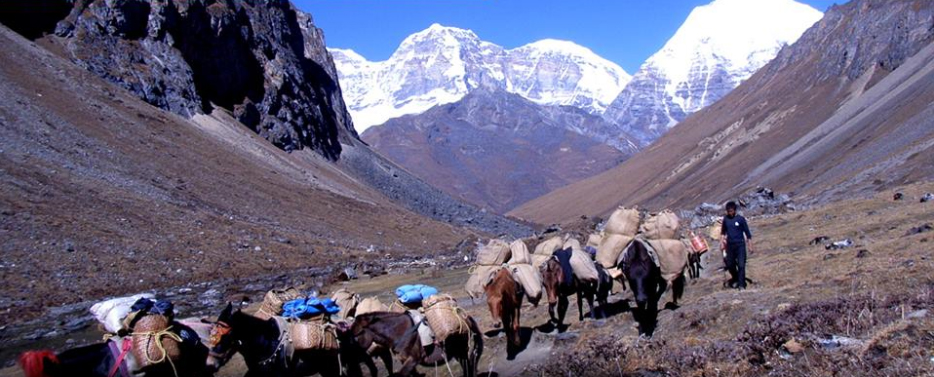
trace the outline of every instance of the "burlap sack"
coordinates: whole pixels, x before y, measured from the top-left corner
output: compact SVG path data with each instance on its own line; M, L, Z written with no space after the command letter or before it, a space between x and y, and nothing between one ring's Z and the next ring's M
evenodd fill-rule
M604 234L600 233L598 234L590 234L587 239L586 246L590 246L596 248L598 248L602 241L605 236Z
M713 224L708 227L707 232L708 230L708 235L712 240L719 241L721 237L722 233L722 218L718 218Z
M477 256L477 260L476 264L482 266L488 266L501 265L510 259L511 254L510 245L499 239L491 239L488 244L481 248Z
M170 319L161 315L149 314L141 317L137 320L132 330L132 346L131 351L141 368L169 361L176 362L180 359L180 350L179 345L181 338L176 334L169 332Z
M466 312L458 306L455 299L449 295L445 294L437 294L427 298L424 302L424 316L434 334L435 341L440 343L453 334L467 334L469 331Z
M523 288L530 303L537 305L542 295L542 289L543 287L541 274L539 269L529 264L510 264L510 270L514 277L520 284Z
M108 333L117 333L124 328L124 320L130 312L132 305L138 300L142 298L155 299L154 294L139 294L127 297L120 297L100 302L95 304L90 308L90 312L101 324Z
M345 319L355 315L355 311L360 301L360 299L358 295L344 288L342 288L334 293L330 298L341 308L337 315L339 319Z
M578 240L572 237L570 237L562 244L562 249L567 249L569 248L573 250L583 250L582 246Z
M655 251L658 258L659 266L663 278L670 283L684 272L688 264L688 256L691 249L687 240L668 239L656 240L648 239L647 241Z
M496 265L494 266L474 266L473 271L468 280L465 286L465 289L469 296L473 298L480 298L485 292L484 288L488 285L495 275L502 267L502 265Z
M676 214L667 209L651 216L640 226L639 230L644 238L651 240L677 239L680 225L680 221Z
M279 290L271 290L266 293L263 302L258 310L254 315L256 317L265 320L282 313L282 306L285 302L300 298L301 294L297 289L290 287Z
M557 250L560 250L564 242L559 236L554 236L538 244L535 249L534 254L539 255L545 255L550 256L554 254Z
M589 254L582 250L578 249L572 249L572 254L570 259L570 263L575 276L580 280L585 281L591 281L595 282L599 279L599 275L594 263Z
M601 243L597 249L596 261L606 268L612 268L616 266L618 258L627 245L632 241L633 237L616 234L609 234L603 238Z
M625 235L630 237L634 237L639 229L640 215L638 211L639 210L620 207L612 213L605 226L605 233L612 234Z
M337 339L336 326L322 321L302 321L300 322L292 322L290 325L290 335L292 340L292 344L295 350L337 350L339 347Z
M532 260L532 266L537 269L540 269L542 265L543 265L553 256L549 255L534 254L531 256Z
M525 243L521 240L517 240L510 244L511 257L509 260L509 264L531 264L531 259L529 251Z
M355 316L357 316L368 313L377 312L384 312L389 311L387 306L382 303L376 296L363 299L356 307Z

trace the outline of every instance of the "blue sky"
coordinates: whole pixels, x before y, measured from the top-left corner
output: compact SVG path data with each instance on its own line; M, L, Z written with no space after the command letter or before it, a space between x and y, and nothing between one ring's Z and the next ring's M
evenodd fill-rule
M434 23L473 30L481 39L511 48L545 38L569 40L589 48L598 54L618 64L631 74L673 34L695 6L707 4L709 0L292 0L299 8L312 14L317 25L324 30L328 47L351 48L371 61L386 60L406 36L426 28ZM846 0L798 0L824 12L833 3L842 3Z

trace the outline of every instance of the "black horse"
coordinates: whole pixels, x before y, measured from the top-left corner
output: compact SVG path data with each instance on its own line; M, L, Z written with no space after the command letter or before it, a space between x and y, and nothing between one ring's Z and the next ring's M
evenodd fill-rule
M400 371L393 375L404 376L416 375L416 365L429 366L443 365L452 360L457 360L461 366L464 377L473 377L477 375L477 368L483 349L483 337L475 320L469 316L464 319L468 330L466 334L452 334L440 344L432 344L425 346L420 342L416 324L408 313L374 312L357 316L347 333L351 334L350 343L357 348L357 354L376 345L387 350L392 350L402 363ZM387 369L392 373L392 367L388 364Z
M637 304L637 310L633 311L633 315L639 326L640 335L652 336L657 323L658 303L667 286L667 282L663 279L660 268L656 264L643 243L637 240L631 243L620 259L618 267L622 270L626 277ZM675 303L683 290L683 280L680 289L674 289Z
M208 360L208 365L216 370L228 362L233 355L238 352L242 355L248 369L245 377L260 376L305 376L319 373L323 376L340 376L341 370L340 359L338 350L291 350L288 340L280 328L276 318L264 320L234 309L229 303L220 315L211 332L211 350Z
M570 250L564 250L557 252L555 257L550 258L541 268L543 281L549 304L548 310L551 321L561 330L569 303L568 297L576 293L580 321L584 321L583 300L587 301L590 308L590 318L595 320L598 312L601 318L605 318L608 297L612 289L613 280L602 266L596 265L599 277L597 282L582 281L573 275L573 273L565 270L558 258L562 257L569 258ZM601 305L594 307L594 298ZM570 278L566 274L571 274ZM557 314L555 311L557 305Z
M127 375L152 377L157 376L192 376L196 377L213 375L213 371L206 367L207 349L197 338L190 341L179 343L181 359L171 364L166 362L150 365L139 371L136 362L128 348L122 348L123 341L113 340L70 349L57 353L47 350L24 352L19 359L19 363L26 377L86 376L91 377L102 377ZM173 327L189 330L191 335L195 332L176 322Z

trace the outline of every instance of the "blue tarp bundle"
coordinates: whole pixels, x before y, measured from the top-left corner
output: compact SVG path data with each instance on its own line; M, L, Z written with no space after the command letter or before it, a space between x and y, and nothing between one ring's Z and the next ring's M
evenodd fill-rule
M283 317L303 319L316 316L323 314L334 314L340 312L340 308L331 298L320 299L313 297L301 298L289 301L283 304Z
M438 293L436 288L430 286L419 284L414 285L404 285L396 289L395 292L401 303L408 304L419 303L423 300Z

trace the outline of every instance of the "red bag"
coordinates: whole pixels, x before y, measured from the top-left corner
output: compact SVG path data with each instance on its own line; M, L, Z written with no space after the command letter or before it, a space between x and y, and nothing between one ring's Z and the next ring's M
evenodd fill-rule
M706 253L709 249L708 245L705 239L700 236L696 234L692 231L690 234L690 239L693 252L700 254Z

